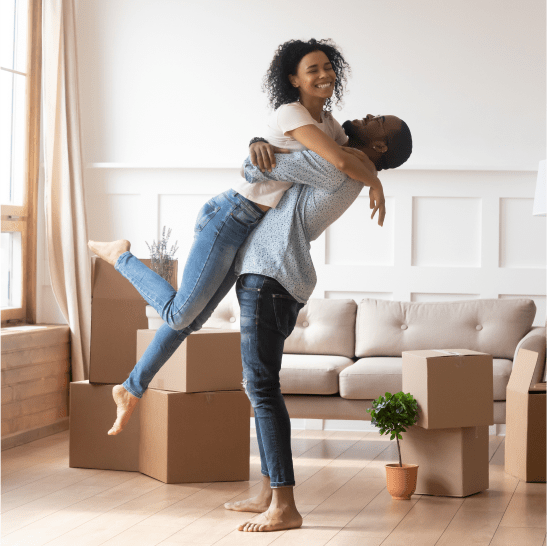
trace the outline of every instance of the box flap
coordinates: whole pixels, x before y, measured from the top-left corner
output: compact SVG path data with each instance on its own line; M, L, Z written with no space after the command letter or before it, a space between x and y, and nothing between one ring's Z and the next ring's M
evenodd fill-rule
M507 390L524 393L528 393L528 392L532 386L532 380L539 356L539 353L525 349L520 349L515 360L507 386Z

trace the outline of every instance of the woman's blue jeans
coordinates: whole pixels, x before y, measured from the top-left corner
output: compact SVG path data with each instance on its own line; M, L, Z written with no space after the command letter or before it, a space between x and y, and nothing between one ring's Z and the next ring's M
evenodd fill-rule
M185 266L181 283L178 291L129 252L123 253L116 262L115 269L130 281L144 298L160 315L165 322L157 331L152 341L124 383L124 389L140 399L153 377L189 334L200 329L237 280L234 270L235 256L240 247L265 214L259 207L233 190L228 190L207 202L200 211L195 226L194 241Z
M254 274L243 274L237 281L236 290L241 312L241 351L243 367L243 384L254 411L257 437L261 462L261 473L270 478L270 484L272 488L295 485L291 446L291 429L289 415L281 392L279 376L285 340L294 329L298 314L303 305L294 299L282 285L272 278Z

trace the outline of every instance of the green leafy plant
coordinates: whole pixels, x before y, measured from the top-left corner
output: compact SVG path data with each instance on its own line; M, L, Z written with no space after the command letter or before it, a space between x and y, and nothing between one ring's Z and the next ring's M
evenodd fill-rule
M397 437L397 443L399 459L399 465L402 467L399 439L402 439L401 432L406 432L406 427L414 425L418 418L417 402L410 393L405 394L401 391L393 395L386 391L385 396L381 396L372 402L373 407L366 410L371 413L371 423L380 429L380 434L391 433L390 441Z

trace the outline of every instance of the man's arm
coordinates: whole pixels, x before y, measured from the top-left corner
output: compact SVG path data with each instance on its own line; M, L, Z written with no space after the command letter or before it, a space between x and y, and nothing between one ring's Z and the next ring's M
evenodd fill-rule
M252 164L250 158L246 159L243 165L245 179L250 183L262 182L268 180L281 180L289 182L309 185L328 192L335 192L343 182L347 180L347 176L337 169L330 163L314 152L307 150L300 152L296 152L288 154L276 154L276 167L270 172L261 172L260 168Z

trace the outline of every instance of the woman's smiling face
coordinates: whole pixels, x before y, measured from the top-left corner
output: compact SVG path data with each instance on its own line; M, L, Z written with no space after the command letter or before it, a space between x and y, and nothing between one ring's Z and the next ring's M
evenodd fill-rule
M302 58L297 67L296 74L288 76L292 85L298 88L301 98L304 96L326 99L330 98L333 94L336 75L331 63L326 55L323 51L317 50L306 55Z

